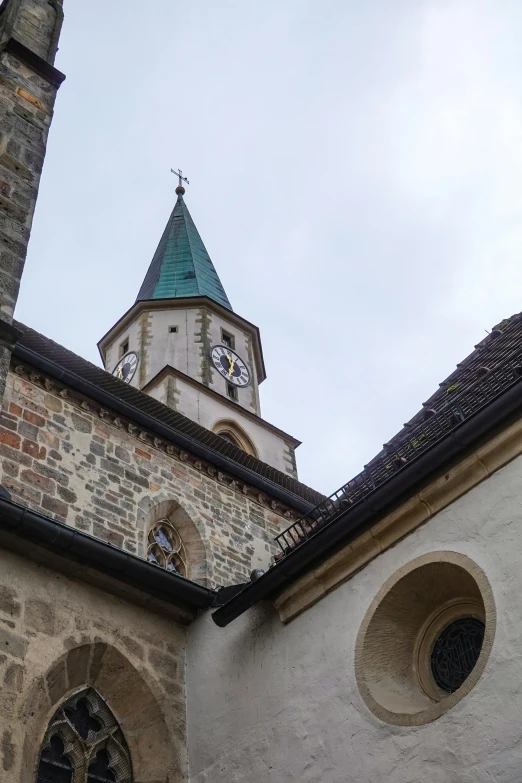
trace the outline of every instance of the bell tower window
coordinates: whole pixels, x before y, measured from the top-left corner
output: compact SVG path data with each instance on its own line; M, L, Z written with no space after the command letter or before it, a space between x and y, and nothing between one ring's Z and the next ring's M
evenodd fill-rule
M235 401L237 401L237 389L233 384L229 383L227 383L227 396L231 399Z
M234 336L222 329L221 330L221 340L222 344L234 350L235 348L235 340Z
M129 339L127 338L121 343L119 351L120 358L124 356L128 353L129 349Z

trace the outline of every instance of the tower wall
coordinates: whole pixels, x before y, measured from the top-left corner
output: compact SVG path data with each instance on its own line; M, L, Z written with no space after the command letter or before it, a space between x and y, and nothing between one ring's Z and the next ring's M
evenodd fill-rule
M64 77L53 66L63 17L62 4L56 0L7 0L0 8L0 264L0 399L3 394L11 350L16 335L10 327L20 285L27 249L57 91Z

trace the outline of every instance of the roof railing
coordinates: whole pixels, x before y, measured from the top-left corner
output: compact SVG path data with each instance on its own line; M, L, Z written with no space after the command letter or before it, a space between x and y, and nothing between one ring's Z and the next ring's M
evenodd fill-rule
M304 516L292 524L275 538L281 550L276 557L276 562L303 544L320 530L333 522L347 511L355 506L454 430L522 378L522 351L517 350L508 359L486 374L479 377L477 381L465 391L449 400L437 411L425 411L426 418L399 441L393 441L357 475Z

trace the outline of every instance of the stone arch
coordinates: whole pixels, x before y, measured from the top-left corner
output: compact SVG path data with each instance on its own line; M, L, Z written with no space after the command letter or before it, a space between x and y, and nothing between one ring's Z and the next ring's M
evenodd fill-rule
M181 506L179 502L164 492L160 492L151 497L142 498L138 505L137 518L138 526L143 535L143 541L140 547L140 555L144 557L148 533L154 524L163 519L167 519L177 531L183 543L187 558L187 576L191 579L206 586L210 586L209 560L204 541L196 523L197 515L196 510L187 504Z
M254 444L250 438L240 425L232 419L219 419L214 425L212 430L215 434L223 436L230 440L241 449L252 456L258 458L258 453Z
M184 741L183 729L173 730L172 726L180 723L165 716L160 705L161 697L155 694L145 678L118 649L111 645L100 641L73 648L59 658L46 673L33 682L20 716L24 732L22 771L20 783L34 783L42 742L50 721L60 705L76 692L90 685L104 699L122 730L130 752L136 783L156 783L160 780L172 780L183 777Z

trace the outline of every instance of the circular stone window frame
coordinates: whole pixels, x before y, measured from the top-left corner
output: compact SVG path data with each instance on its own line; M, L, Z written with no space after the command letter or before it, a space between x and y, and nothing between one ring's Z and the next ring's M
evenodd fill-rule
M360 693L366 705L375 716L386 723L401 726L420 726L434 721L453 708L474 688L484 671L492 649L496 628L496 608L492 589L486 574L475 562L465 555L451 551L438 551L418 557L401 567L383 584L367 610L357 636L355 648L355 676ZM416 711L391 711L376 699L367 681L366 666L366 637L373 619L382 602L399 582L414 571L429 564L446 563L462 568L473 580L480 594L481 601L460 597L444 602L427 616L416 635L413 649L412 672L420 693L431 700L431 705ZM474 617L485 623L485 629L481 652L473 670L460 687L452 693L448 693L437 686L431 672L431 652L436 641L445 628L460 617Z

